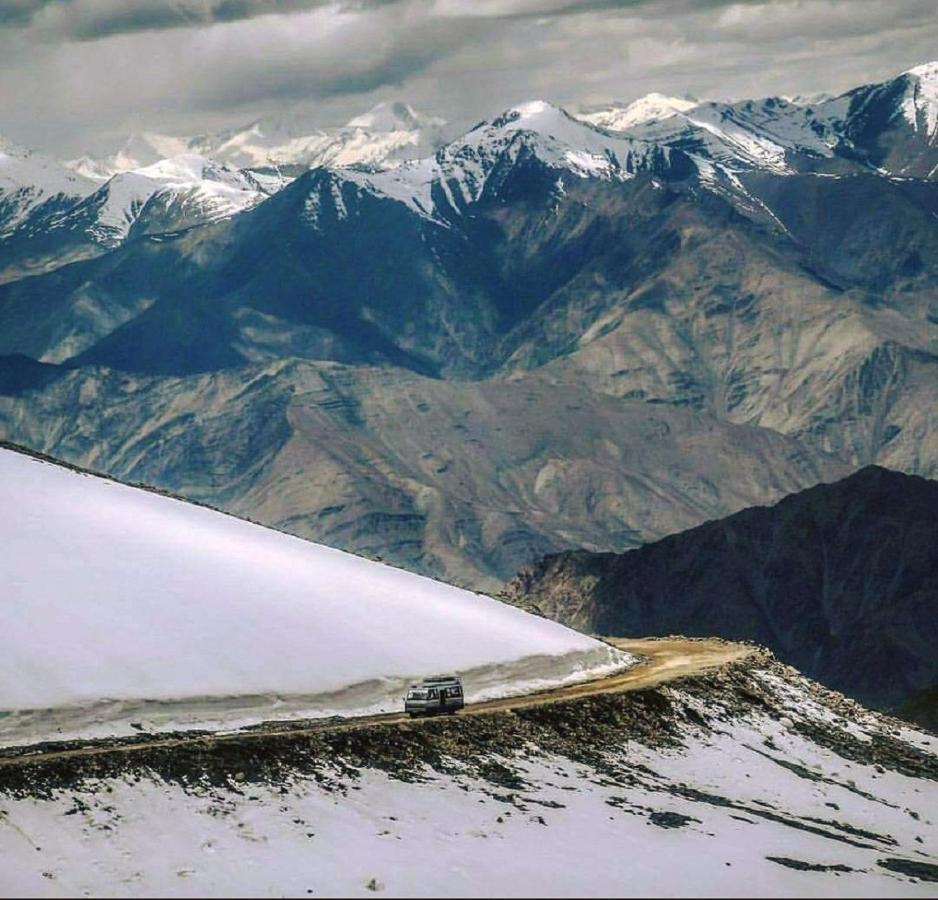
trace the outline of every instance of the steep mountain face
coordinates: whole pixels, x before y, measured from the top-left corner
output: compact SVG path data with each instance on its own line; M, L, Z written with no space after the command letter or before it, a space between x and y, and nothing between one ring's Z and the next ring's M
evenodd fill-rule
M156 485L298 535L479 589L496 589L521 566L547 552L572 546L622 549L846 473L845 465L766 429L730 425L691 410L623 401L576 387L555 387L534 377L514 381L448 382L391 369L291 361L181 378L130 375L86 366L77 370L28 362L23 357L0 359L0 431L23 444L126 479Z
M511 597L565 623L604 634L681 633L753 640L772 648L779 657L834 688L877 706L896 706L938 685L938 660L933 652L938 635L938 482L870 466L834 484L821 485L786 498L773 507L750 509L620 555L577 551L550 556L516 578L507 591Z
M675 509L663 514L592 515L610 501L567 502L562 526L519 488L496 497L474 479L433 518L415 510L420 489L387 489L384 473L414 472L411 458L383 445L397 425L379 417L359 427L385 466L380 477L362 474L354 457L343 455L333 480L350 488L342 498L271 487L265 521L461 579L505 577L529 554L573 546L618 549L873 463L930 476L938 472L938 181L922 168L930 157L934 67L924 66L883 85L812 103L770 99L731 104L649 101L633 109L627 131L594 126L544 102L521 103L423 158L374 167L321 166L291 180L188 156L116 176L30 239L48 241L44 272L0 283L0 354L12 357L6 436L127 474L116 449L131 446L145 406L160 421L198 412L198 398L171 404L178 385L225 384L232 398L213 441L230 448L264 371L273 411L288 406L296 371L338 364L356 395L380 367L391 385L435 379L469 406L521 379L572 393L583 435L599 435L616 409L624 422L636 409L688 413L702 434L697 445L683 424L684 445L714 448L713 435L772 432L778 456L812 461L784 487L710 490L718 466L700 460L642 475ZM250 502L258 462L239 457L222 487L157 466L146 477L230 506ZM43 365L66 366L107 416L107 429L85 418L87 444L65 450L64 423L78 417L64 408L65 368L51 381ZM319 515L336 506L402 515L409 524L374 543L365 540L367 518L352 517L345 532L330 530ZM413 111L384 108L350 124L368 131L420 124ZM499 467L522 464L507 431L492 430L483 440ZM515 548L490 522L493 509L522 534ZM538 468L551 461L549 444L528 447ZM160 189L138 195L130 187L160 176ZM511 399L493 417L512 417L524 408ZM534 406L545 419L557 415L545 399ZM591 453L584 442L570 452L580 461ZM609 495L627 490L617 475ZM387 519L370 519L383 536ZM494 477L477 467L470 479ZM463 534L453 520L472 522Z
M558 383L580 382L621 397L695 406L735 422L757 423L799 438L860 465L878 461L927 475L937 474L933 414L938 388L938 317L933 298L938 276L938 232L932 210L938 194L930 185L919 194L876 178L828 179L760 176L760 190L775 201L779 219L786 224L786 239L775 242L726 211L703 224L699 208L674 206L658 240L670 239L674 251L656 258L656 268L616 297L604 281L583 299L588 303L600 295L607 305L591 318L574 317L569 307L535 321L506 366L535 366ZM591 310L578 296L570 306L586 317ZM545 361L545 347L563 349Z

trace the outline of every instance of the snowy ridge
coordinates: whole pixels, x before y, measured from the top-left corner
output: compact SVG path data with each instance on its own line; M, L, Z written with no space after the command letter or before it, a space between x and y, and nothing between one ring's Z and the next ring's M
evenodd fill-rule
M400 202L419 215L443 224L482 196L496 168L509 168L525 157L537 159L542 165L577 177L625 181L660 159L667 163L670 154L642 141L611 135L576 119L563 110L544 101L532 101L514 107L492 120L480 123L460 139L448 144L431 157L404 162L374 173L352 169L334 169L330 172L337 179L354 184L359 189ZM316 224L318 202L313 196L307 204L308 220Z
M580 113L577 117L581 120L610 131L625 131L639 124L668 118L679 113L688 111L698 105L697 101L668 96L653 92L636 100L624 107L616 105Z
M188 224L211 222L232 216L253 206L284 185L285 181L267 179L265 183L249 174L190 153L163 160L133 171L121 172L111 177L82 203L55 219L51 229L84 229L93 240L106 246L117 246L126 238L145 210L157 203L164 214L175 211Z
M785 175L796 171L790 160L792 154L831 157L840 139L834 124L837 114L845 110L846 104L833 101L822 110L802 106L782 98L768 98L761 101L747 101L733 105L714 102L703 103L685 112L677 112L665 120L638 125L632 132L643 139L668 145L681 145L691 157L736 172L758 169Z
M681 147L697 162L702 175L712 181L713 165L727 173L760 170L786 175L799 171L801 158L830 159L851 148L852 122L870 112L870 106L886 102L896 104L891 108L874 112L886 122L901 118L933 144L938 128L938 61L913 68L884 84L864 86L834 97L824 95L796 98L774 97L730 103L707 101L696 104L652 94L625 108L615 107L580 114L580 118L605 128L660 145ZM889 96L897 87L902 89L898 103Z
M398 708L402 689L413 679L437 671L466 672L468 699L524 691L588 677L626 665L632 658L604 644L491 599L276 532L206 509L0 449L0 503L18 513L4 518L5 587L0 602L0 740L35 740L55 733L98 734L124 730L138 716L158 724L229 726L281 715L347 714Z
M56 199L76 199L89 195L95 188L94 182L45 157L0 138L0 237L7 236L35 210L46 202Z

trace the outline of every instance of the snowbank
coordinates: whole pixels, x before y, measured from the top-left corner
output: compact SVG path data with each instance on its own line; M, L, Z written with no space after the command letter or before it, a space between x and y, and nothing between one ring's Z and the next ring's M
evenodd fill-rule
M124 731L131 721L154 725L235 725L277 716L347 714L400 708L401 691L413 679L439 670L465 673L469 699L517 693L588 677L625 666L631 658L597 641L485 597L257 526L201 507L0 449L0 536L3 576L0 582L0 740L7 742L67 735Z

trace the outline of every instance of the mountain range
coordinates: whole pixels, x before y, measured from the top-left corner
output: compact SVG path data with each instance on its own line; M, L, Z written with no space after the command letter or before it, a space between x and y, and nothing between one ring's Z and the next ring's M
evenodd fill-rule
M517 105L436 148L442 124L401 107L375 111L333 134L327 155L273 152L313 131L264 124L198 144L152 146L185 153L155 161L127 148L125 163L146 164L101 180L91 165L58 166L5 144L0 165L0 436L125 478L152 483L287 530L473 587L492 589L543 553L574 547L617 552L874 464L925 476L938 475L938 63L830 98L722 103L661 98L574 115L541 100Z

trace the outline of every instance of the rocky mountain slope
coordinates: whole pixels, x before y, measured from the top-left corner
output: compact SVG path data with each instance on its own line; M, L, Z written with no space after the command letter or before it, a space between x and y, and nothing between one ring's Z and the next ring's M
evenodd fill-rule
M12 386L2 403L4 436L132 477L144 477L232 509L258 502L267 522L362 550L369 520L380 537L366 549L397 562L480 585L541 552L575 546L615 550L876 463L932 477L938 472L938 187L933 129L935 66L928 65L818 104L773 99L725 105L652 102L633 112L625 132L590 124L544 102L524 103L482 123L425 158L369 167L325 166L303 173L248 210L206 223L147 204L123 237L86 254L65 241L55 270L0 283L0 352ZM306 390L294 383L296 372L326 372L337 363L347 384L335 409L351 410L378 368L386 384L430 384L448 399L427 406L447 411L429 434L459 434L457 406L494 408L488 433L474 436L497 463L473 464L477 444L459 448L467 476L440 500L435 446L397 450L397 419L342 412L366 455L329 450L335 488L295 489L318 479L297 462L286 479L265 468L298 429L281 414ZM567 501L546 508L527 485L543 486L596 454L594 443L605 430L618 434L641 407L681 434L688 462L666 467L624 464L610 480L572 476ZM261 421L250 457L228 455L213 472L202 471L183 427L162 431L159 455L189 465L151 464L134 452L145 409L154 422L213 420L218 448L239 447L242 421ZM798 477L763 475L764 487L724 486L713 435L754 435L774 445L772 459L798 460ZM548 440L543 424L559 415L545 395L520 407L512 383L530 380L567 392L581 412L570 458L553 452L549 443L509 444L521 427ZM507 494L492 493L490 477L504 465L528 471ZM334 435L317 417L303 445L325 447ZM335 529L324 524L338 507L368 511ZM385 109L354 127L381 129ZM647 497L612 515L622 496ZM649 514L656 496L668 512ZM81 439L67 430L81 419ZM692 440L683 422L702 430Z
M785 498L773 507L749 509L620 555L577 551L549 556L511 582L508 591L513 600L569 625L604 634L682 633L754 640L771 648L780 658L833 688L880 707L896 707L917 697L919 707L938 683L938 662L933 651L938 635L938 482L870 466L834 484L821 485Z

